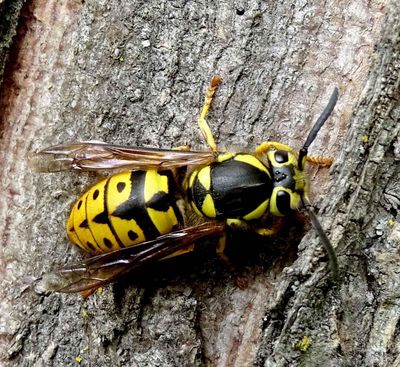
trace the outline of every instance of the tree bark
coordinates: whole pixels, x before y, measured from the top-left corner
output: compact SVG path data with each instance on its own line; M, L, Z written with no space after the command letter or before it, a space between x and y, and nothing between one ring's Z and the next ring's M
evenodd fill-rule
M16 30L11 49L5 65L0 100L1 112L0 150L2 166L0 212L2 287L1 307L2 359L3 365L34 366L78 365L92 366L400 366L399 350L400 280L399 262L400 158L400 9L396 1L329 1L325 3L241 1L188 1L66 0L32 1L27 1L9 31ZM170 148L184 143L199 149L204 148L196 123L206 87L214 73L224 77L208 119L220 149L251 150L262 141L275 140L300 149L309 130L327 102L334 86L339 86L340 98L333 114L311 146L310 153L335 157L332 169L309 170L313 198L321 222L337 251L340 267L340 279L332 282L326 256L314 231L306 223L293 222L291 228L274 239L257 240L241 234L230 249L241 277L247 281L244 290L235 286L235 277L217 261L212 249L204 245L195 253L139 273L84 300L79 296L46 292L38 279L55 268L78 260L82 256L67 241L64 228L69 209L86 187L97 180L99 175L82 173L37 174L28 165L30 152L58 143L87 140L101 140L116 144ZM3 2L2 15L7 17L8 3Z

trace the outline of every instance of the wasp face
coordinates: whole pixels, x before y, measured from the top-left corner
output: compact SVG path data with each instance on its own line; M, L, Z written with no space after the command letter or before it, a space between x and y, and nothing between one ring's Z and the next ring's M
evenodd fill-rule
M270 203L270 213L276 216L283 216L288 214L292 211L300 208L302 204L302 196L306 194L308 190L308 182L303 171L298 168L298 157L290 152L281 150L267 152L267 158L269 162L273 184L273 188Z

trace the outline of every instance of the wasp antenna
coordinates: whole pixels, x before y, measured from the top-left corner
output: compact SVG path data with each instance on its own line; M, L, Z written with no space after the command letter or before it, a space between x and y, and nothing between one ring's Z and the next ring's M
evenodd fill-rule
M333 247L315 213L311 204L307 201L303 199L305 209L306 209L309 216L311 222L314 228L317 232L324 247L328 255L333 280L338 280L339 268L336 253Z
M337 102L339 94L337 86L333 92L327 105L321 114L312 128L307 138L305 143L299 153L299 159L298 161L299 169L303 169L304 162L303 161L304 157L308 154L308 149L311 144L315 139L319 131L324 124L327 120L332 112Z

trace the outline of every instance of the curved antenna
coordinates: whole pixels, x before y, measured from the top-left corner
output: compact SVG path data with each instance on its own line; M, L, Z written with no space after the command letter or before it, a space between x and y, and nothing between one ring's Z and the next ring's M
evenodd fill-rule
M320 239L328 255L330 267L332 274L332 278L336 281L338 278L339 271L339 267L337 258L336 253L331 243L322 227L322 226L317 217L310 202L309 202L307 198L303 197L303 205L307 212L311 222L314 228L317 232Z
M308 152L309 147L316 137L319 131L329 117L333 110L337 102L339 94L337 86L333 92L327 105L321 114L312 128L307 138L305 143L299 152L298 167L302 171L304 166L303 161Z

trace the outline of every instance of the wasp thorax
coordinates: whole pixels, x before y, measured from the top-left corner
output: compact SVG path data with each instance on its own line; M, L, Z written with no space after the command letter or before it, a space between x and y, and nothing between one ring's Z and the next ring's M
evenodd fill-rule
M270 198L273 186L270 172L264 164L253 155L238 153L240 154L223 154L219 156L216 162L192 172L189 178L187 193L190 204L197 214L210 218L224 219L233 218L240 218L246 220L258 219L268 210Z

